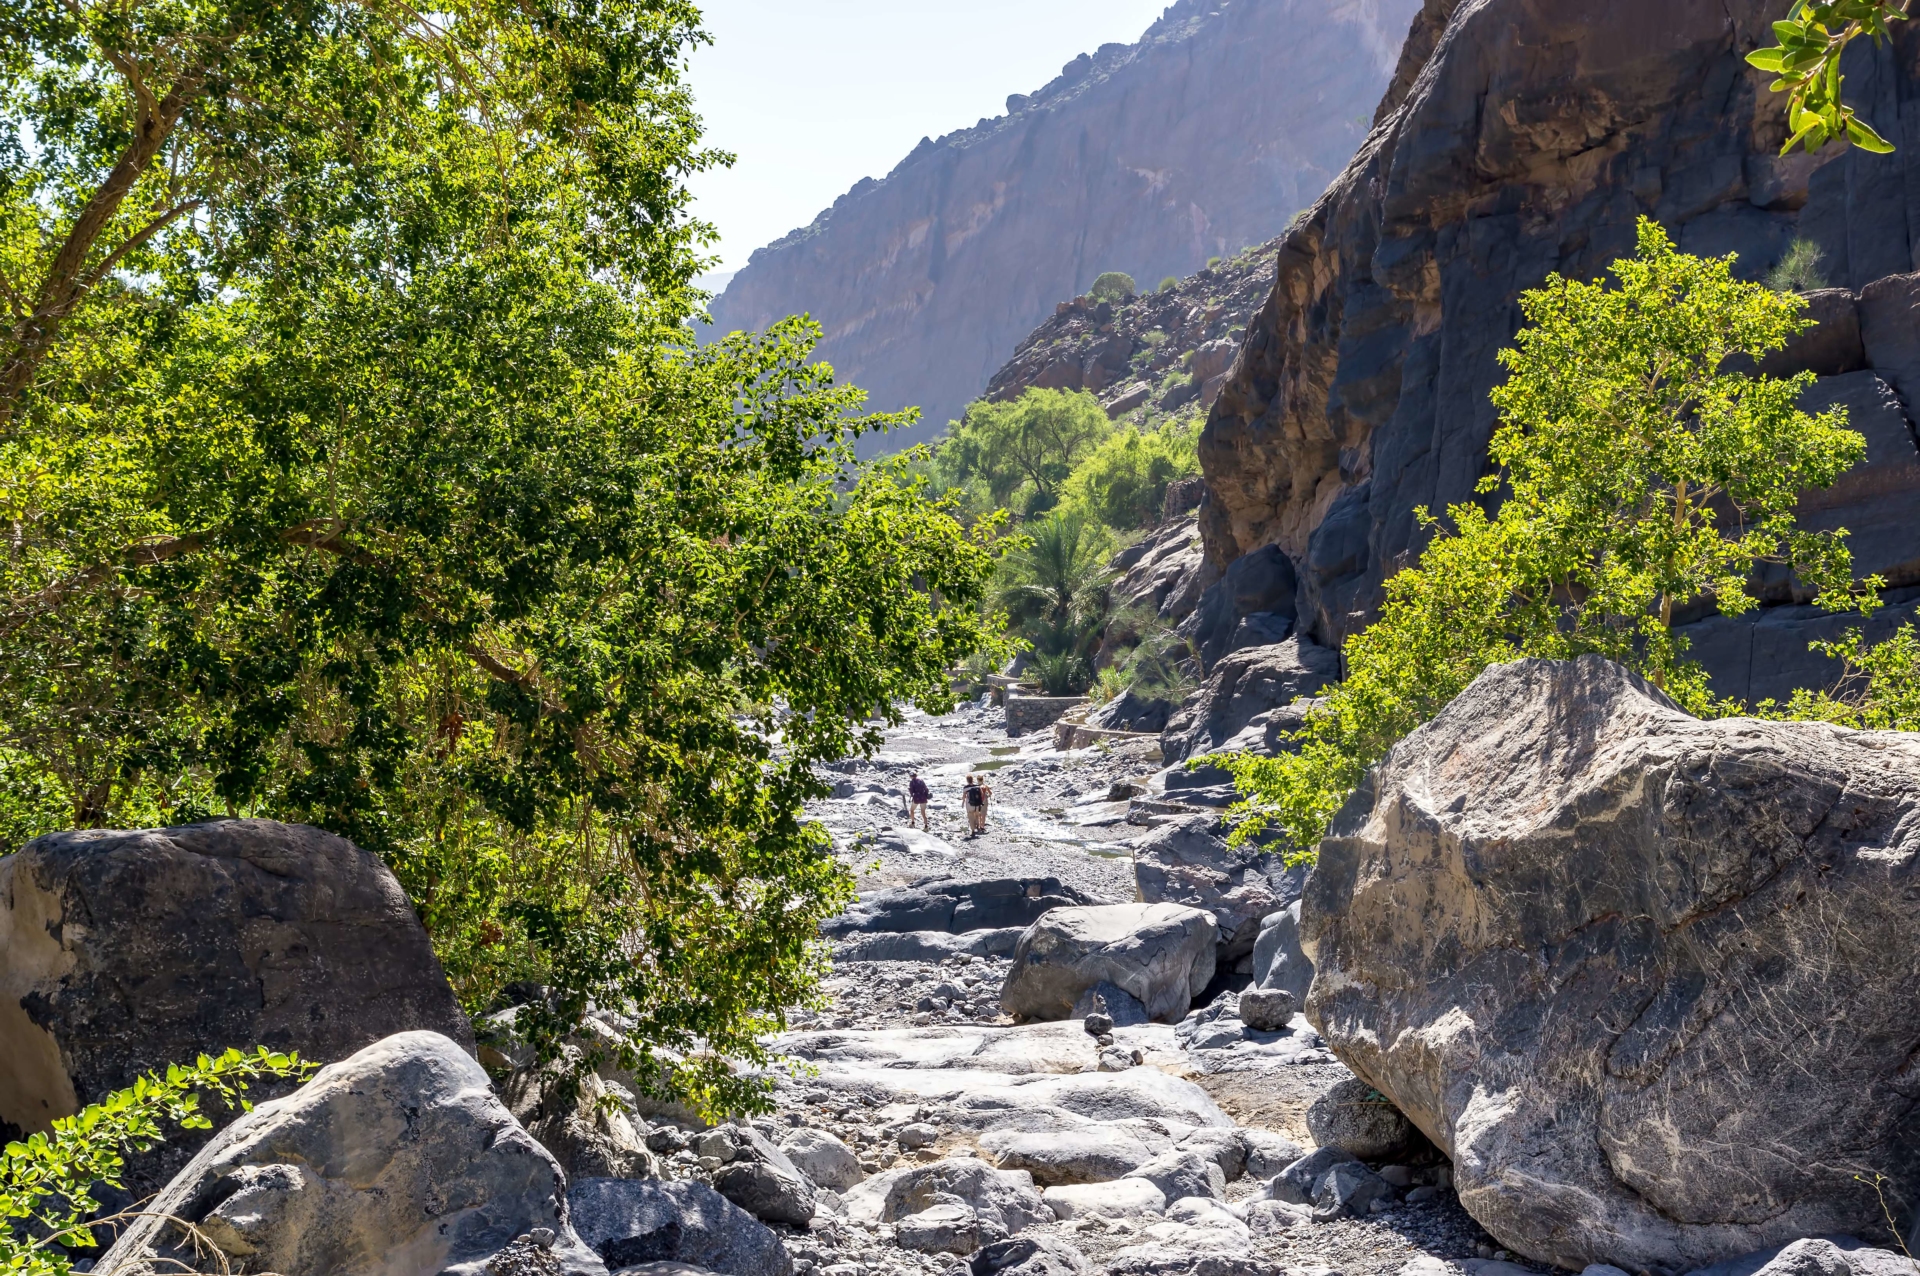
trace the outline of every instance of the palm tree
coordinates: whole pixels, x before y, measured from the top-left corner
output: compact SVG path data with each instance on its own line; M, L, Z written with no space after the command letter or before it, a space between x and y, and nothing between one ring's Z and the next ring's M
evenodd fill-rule
M1018 634L1033 644L1035 669L1050 694L1078 694L1092 682L1091 655L1109 615L1112 574L1105 566L1113 545L1106 528L1079 515L1055 512L1026 526L1027 543L1002 561L994 602L1008 613Z

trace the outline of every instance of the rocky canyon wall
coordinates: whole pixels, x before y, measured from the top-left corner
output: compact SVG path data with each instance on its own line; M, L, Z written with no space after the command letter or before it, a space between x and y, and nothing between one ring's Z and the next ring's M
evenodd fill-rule
M1767 0L1677 5L1656 0L1426 0L1369 138L1343 174L1280 242L1274 288L1251 322L1202 435L1201 458L1211 491L1200 525L1216 567L1271 544L1283 548L1299 575L1300 628L1333 644L1372 619L1384 579L1420 549L1415 509L1467 500L1484 471L1495 416L1487 395L1501 375L1495 356L1519 327L1518 295L1553 273L1589 279L1632 250L1636 218L1651 215L1690 253L1739 253L1741 275L1761 278L1797 238L1818 246L1832 290L1816 298L1823 323L1773 370L1819 372L1809 407L1846 402L1872 453L1842 484L1802 505L1808 524L1851 528L1858 571L1883 573L1894 588L1870 635L1912 615L1920 581L1920 465L1912 424L1920 409L1920 96L1920 31L1909 26L1881 50L1862 43L1847 56L1847 94L1900 149L1890 157L1846 149L1780 158L1785 104L1742 59L1768 39L1779 6ZM1689 630L1722 695L1779 696L1832 672L1805 644L1848 623L1814 612L1784 576L1765 583L1768 606L1749 618L1701 618Z
M874 408L923 407L922 425L910 435L870 441L886 449L933 437L975 396L1031 329L1105 270L1126 270L1145 287L1272 237L1342 169L1365 134L1420 0L1177 0L1134 46L1110 44L1077 59L1038 92L1009 98L1007 115L920 145L882 180L863 180L808 226L756 252L713 305L714 331L757 330L792 313L809 312L825 329L818 355L871 394Z

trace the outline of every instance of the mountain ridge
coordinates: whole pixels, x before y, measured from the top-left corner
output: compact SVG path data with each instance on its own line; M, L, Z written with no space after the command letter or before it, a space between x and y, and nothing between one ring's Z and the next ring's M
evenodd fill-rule
M1178 0L1132 45L1107 44L1066 64L1059 76L1032 93L1010 95L1008 113L920 143L883 178L863 178L810 223L757 250L711 306L713 334L761 328L789 313L809 313L824 329L818 356L870 393L875 408L924 407L923 424L878 446L928 439L977 394L1033 328L1106 269L1128 270L1148 286L1161 274L1190 275L1215 256L1268 240L1317 197L1363 139L1396 62L1418 0L1352 0L1309 12L1304 0Z

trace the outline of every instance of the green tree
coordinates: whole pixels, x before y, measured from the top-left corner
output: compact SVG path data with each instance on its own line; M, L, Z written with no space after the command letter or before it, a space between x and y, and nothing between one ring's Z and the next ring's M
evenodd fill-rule
M521 1019L547 1058L593 1003L629 1016L620 1059L649 1083L716 1109L751 1106L765 1088L735 1064L768 1062L760 1036L812 990L822 964L816 925L849 897L849 877L800 805L823 792L814 764L876 746L875 706L951 704L947 669L987 642L981 606L993 569L991 520L967 532L897 463L856 465L851 440L906 418L861 416L861 395L809 361L816 330L796 320L700 348L690 328L701 226L684 218L684 175L707 161L679 73L698 15L677 0L436 10L149 8L70 18L60 6L6 10L4 108L43 145L5 152L12 210L0 253L15 318L9 368L28 366L0 435L0 502L13 533L0 564L0 763L19 786L9 823L24 836L57 795L64 824L155 823L239 813L309 821L351 837L394 865L470 1010L483 1011L512 979L551 988ZM127 142L163 69L260 40L257 73L225 68L184 108L144 181L169 181L225 146L189 214L114 224L86 252L88 279L46 327L35 305Z
M1920 635L1910 622L1881 643L1869 645L1857 629L1835 642L1814 642L1810 648L1842 661L1843 673L1835 687L1821 689L1798 689L1784 708L1771 700L1762 702L1754 711L1761 717L1824 721L1856 729L1920 731Z
M1124 272L1110 271L1097 276L1089 290L1089 295L1097 302L1119 303L1131 298L1136 290L1134 278Z
M1766 281L1769 286L1779 291L1802 292L1825 288L1828 282L1823 271L1824 255L1817 246L1807 239L1795 239L1790 244L1779 262L1768 275Z
M1781 155L1801 144L1811 154L1833 139L1876 153L1890 153L1895 149L1842 101L1841 56L1853 40L1865 36L1878 45L1889 36L1890 24L1909 19L1912 0L1793 0L1788 17L1772 26L1779 45L1756 50L1746 60L1757 68L1778 74L1770 90L1788 93L1788 138Z
M1114 430L1098 400L1086 392L1033 388L1011 402L977 401L951 429L936 458L957 483L980 482L995 507L1013 507L1024 516L1042 514L1058 503L1060 488L1080 460Z
M1026 526L1024 540L1002 560L995 586L995 603L1003 609L1018 635L1031 644L1042 681L1049 694L1079 694L1093 681L1092 655L1108 617L1111 576L1105 565L1113 547L1111 535L1097 522L1074 512L1056 511Z
M1193 418L1165 421L1155 430L1129 426L1115 431L1083 457L1062 486L1062 505L1124 532L1157 523L1165 506L1167 488L1173 481L1198 474L1197 442L1199 422Z
M144 6L52 0L4 0L0 7L0 115L11 143L0 153L0 290L8 320L0 348L0 426L63 334L104 298L120 299L129 273L163 272L178 286L213 285L232 272L288 267L285 241L387 222L396 199L448 196L468 178L405 162L410 144L449 130L485 135L488 144L461 157L510 186L531 168L566 177L573 198L594 214L580 223L583 247L596 261L638 274L657 292L684 286L688 251L708 233L683 217L685 175L728 157L695 149L699 127L678 72L685 47L704 38L689 0L629 0L534 9L490 0L461 0L434 10L313 0L274 5L198 0Z
M1416 564L1390 579L1381 618L1343 647L1348 676L1307 718L1295 755L1227 758L1245 797L1241 837L1273 824L1307 856L1368 767L1407 732L1434 715L1490 664L1525 656L1564 658L1594 651L1640 671L1695 713L1716 711L1705 677L1672 627L1676 610L1709 595L1724 615L1756 606L1748 584L1758 563L1788 563L1828 608L1872 607L1881 580L1854 582L1844 534L1797 529L1792 515L1802 490L1829 485L1865 455L1865 444L1838 409L1814 417L1797 406L1811 373L1780 380L1726 370L1730 355L1758 358L1806 327L1801 298L1733 278L1733 257L1705 260L1678 253L1658 226L1642 221L1637 256L1613 264L1617 287L1558 278L1521 298L1528 325L1501 358L1510 376L1492 395L1502 417L1490 450L1500 472L1482 481L1481 492L1505 496L1495 516L1472 504L1455 505Z
M250 1055L231 1048L217 1057L201 1056L191 1065L170 1064L164 1074L149 1074L71 1117L54 1119L51 1129L8 1144L0 1155L0 1217L10 1225L0 1228L0 1271L13 1276L66 1276L74 1263L65 1250L96 1248L98 1243L90 1224L102 1207L92 1193L102 1184L119 1190L126 1151L143 1152L162 1140L166 1124L188 1129L212 1128L200 1105L201 1092L212 1094L228 1108L250 1108L243 1096L251 1081L263 1077L304 1078L316 1065L260 1047Z

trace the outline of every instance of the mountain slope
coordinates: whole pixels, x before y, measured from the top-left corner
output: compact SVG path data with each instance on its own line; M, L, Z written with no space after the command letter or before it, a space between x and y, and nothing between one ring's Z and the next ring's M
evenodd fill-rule
M1038 93L1009 98L1009 115L922 144L883 180L863 180L807 227L757 251L712 306L717 332L762 328L786 314L809 311L825 330L820 356L869 392L878 409L920 404L925 416L913 439L930 438L971 399L1061 299L1080 295L1103 270L1127 270L1145 287L1271 237L1323 190L1355 152L1391 74L1418 0L1178 0L1135 46L1109 45L1075 60Z

